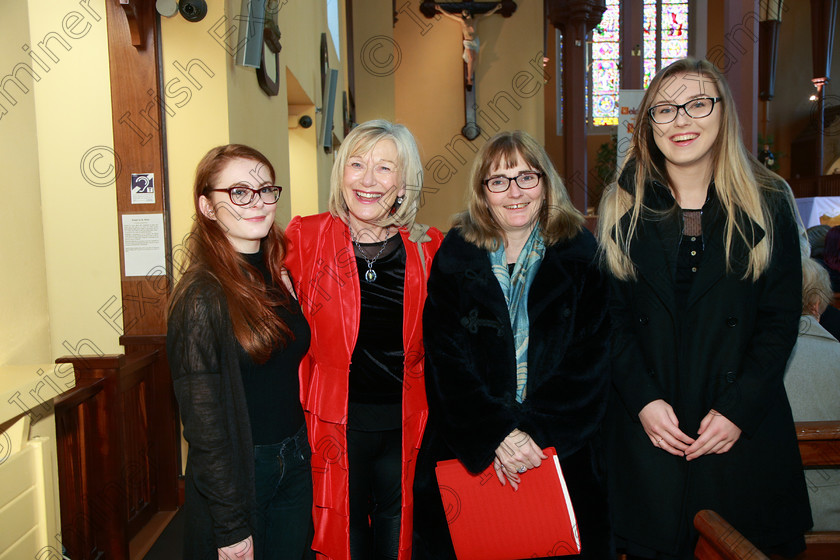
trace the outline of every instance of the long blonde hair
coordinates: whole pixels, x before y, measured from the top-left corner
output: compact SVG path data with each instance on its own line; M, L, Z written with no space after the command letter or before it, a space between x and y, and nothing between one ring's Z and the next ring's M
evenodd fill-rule
M605 192L599 211L599 235L602 259L613 274L621 280L636 278L636 269L629 256L630 245L642 214L646 182L652 178L667 183L668 179L664 156L656 145L649 111L661 87L680 74L695 74L699 80L709 80L715 84L721 99L718 110L722 111L720 128L712 149L712 166L715 192L726 216L724 241L727 272L731 271L731 255L733 242L738 236L751 248L743 278L757 279L768 268L773 244L773 225L772 212L765 195L771 192L781 192L789 207L793 204L792 194L782 178L767 169L748 152L741 138L740 125L730 88L721 73L709 61L686 58L675 62L659 72L653 79L643 98L637 114L630 147L622 169L635 169L634 192L628 192L615 182ZM746 230L750 222L738 220L738 213L742 213L765 232L765 238L753 247L752 241L756 232ZM630 211L630 224L626 231L618 223Z

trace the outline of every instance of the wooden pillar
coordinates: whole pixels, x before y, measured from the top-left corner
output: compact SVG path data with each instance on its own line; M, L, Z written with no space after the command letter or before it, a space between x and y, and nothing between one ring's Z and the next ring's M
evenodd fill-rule
M731 88L742 127L743 140L750 154L757 155L759 85L758 73L759 63L759 0L730 0L724 3L724 17L725 41L727 52L731 54L727 59L728 64L722 69L725 74Z
M587 173L585 96L586 70L586 35L599 23L606 9L605 0L546 0L546 16L553 25L561 30L563 37L563 90L564 94L563 113L564 157L565 167L563 176L573 204L585 214L587 210Z
M170 289L168 278L170 247L165 203L166 191L164 167L164 111L172 111L162 99L159 80L157 15L154 2L139 0L106 0L114 150L123 171L116 180L118 221L116 225L119 232L122 300L123 306L123 329L125 335L161 335L166 333L166 304ZM162 268L150 268L143 276L126 275L125 248L126 241L123 237L123 221L139 215L163 217L165 237L163 241L166 257ZM142 196L132 195L132 174L153 173L155 190ZM142 235L143 225L138 225L132 235ZM129 245L138 241L130 238Z
M837 13L837 0L811 0L811 24L813 75L812 82L817 90L817 97L815 110L811 113L816 131L816 157L814 175L822 175L824 171L824 138L825 118L824 114L825 96L825 86L830 81L831 59L834 40L834 30Z
M620 88L625 89L643 89L643 79L644 75L643 64L643 0L626 0L621 7L620 39L621 51Z
M117 212L117 228L119 236L123 331L120 342L125 348L125 360L130 361L149 352L156 352L156 374L148 380L157 408L149 419L159 459L154 484L157 494L156 507L161 510L173 510L178 508L178 476L180 471L178 426L179 420L165 353L166 314L171 286L171 256L165 159L165 118L175 113L166 103L161 87L159 31L155 3L150 0L106 0L114 150L122 169L116 180ZM156 223L163 226L157 230L157 240L163 245L162 259L144 265L141 270L127 270L126 256L132 257L136 252L126 251L126 247L148 240L143 238ZM153 192L137 193L138 182L132 179L132 174L153 174ZM138 219L126 239L123 223ZM183 70L188 74L193 70L189 65Z

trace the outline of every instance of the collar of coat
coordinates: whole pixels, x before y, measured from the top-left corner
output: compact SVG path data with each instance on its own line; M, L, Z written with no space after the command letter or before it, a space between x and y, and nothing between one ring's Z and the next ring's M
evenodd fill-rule
M438 265L443 272L450 273L467 270L490 269L487 251L467 241L462 236L458 227L452 229L444 241L445 251L440 251L437 255ZM546 253L542 265L559 266L564 262L574 261L587 264L593 260L596 247L596 243L593 236L586 230L582 230L578 235L571 239L561 241L553 245L547 247Z
M681 216L676 202L667 186L655 179L649 179L646 184L641 216L630 244L629 255L641 277L647 281L667 308L675 310L674 284L677 255L682 234ZM690 307L728 274L740 277L744 274L750 250L765 237L765 231L740 210L735 214L738 225L746 235L742 236L734 232L730 256L730 272L727 272L726 253L724 244L726 217L718 199L714 181L709 186L707 199L702 209L702 231L704 251L701 263L688 295L686 306ZM630 161L619 178L619 186L631 194L635 192L635 165ZM625 233L629 230L631 215L629 210L620 220L618 225Z
M575 237L547 246L545 254L529 294L529 316L531 324L535 323L540 315L552 301L559 297L572 287L576 277L571 267L587 266L594 261L597 245L594 237L587 229L582 229ZM454 228L449 232L435 258L435 265L443 274L463 276L472 284L467 291L474 297L480 299L482 304L490 308L499 321L499 325L509 324L509 316L503 293L493 273L487 251L467 241L462 237L459 228Z
M651 225L659 230L659 234L670 241L677 241L681 231L677 204L669 188L657 178L650 178L646 181L641 220L637 224L636 238L643 236L645 228ZM702 228L704 239L714 241L720 241L720 247L723 248L723 231L725 224L725 211L719 201L715 183L713 178L708 189L707 198L702 209ZM745 213L736 209L736 221L738 226L735 233L736 242L743 241L746 250L750 250L758 244L767 233ZM619 187L632 195L636 193L635 180L635 161L631 160L623 169L618 180ZM625 232L629 230L632 208L619 220L619 227ZM745 234L743 238L737 232L738 227ZM631 242L631 259L633 251Z

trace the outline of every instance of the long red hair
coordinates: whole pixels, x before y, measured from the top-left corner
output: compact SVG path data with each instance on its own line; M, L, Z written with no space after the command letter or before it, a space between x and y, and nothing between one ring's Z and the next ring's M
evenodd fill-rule
M188 279L196 276L190 272L206 271L217 279L224 292L235 337L256 363L264 363L275 349L285 345L293 336L289 328L275 313L274 307L288 308L291 296L280 281L286 247L285 235L275 223L261 243L264 261L275 287L266 286L261 273L254 267L247 263L229 240L217 221L211 220L200 211L200 196L208 196L226 165L234 160L244 159L263 165L269 172L273 183L275 179L275 170L267 158L257 150L244 145L232 144L211 149L197 165L193 192L194 198L195 220L187 241L188 259L185 275ZM175 288L172 298L173 303L181 296L189 282L181 281Z

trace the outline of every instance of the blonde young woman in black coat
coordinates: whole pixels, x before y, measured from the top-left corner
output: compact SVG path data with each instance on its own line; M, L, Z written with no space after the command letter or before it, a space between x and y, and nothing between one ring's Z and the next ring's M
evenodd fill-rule
M456 458L469 470L477 474L493 464L498 478L487 484L529 485L529 472L547 459L541 449L555 446L576 514L582 547L580 559L613 559L599 429L605 408L609 379L608 367L607 278L597 265L595 239L582 225L583 218L572 205L560 179L543 148L525 132L501 132L481 147L471 172L468 210L459 215L437 254L431 270L423 319L429 419L418 459L415 481L414 560L455 558L434 470L436 462Z
M792 555L805 546L801 535L812 523L789 403L782 383L785 364L796 339L801 300L801 275L796 216L789 187L748 153L740 138L740 129L730 89L721 75L709 62L683 59L662 70L652 82L640 106L629 156L617 182L605 195L600 212L600 240L605 261L613 276L613 391L605 425L614 527L619 547L636 556L655 558L691 558L696 537L691 520L699 509L714 509L763 551Z

